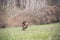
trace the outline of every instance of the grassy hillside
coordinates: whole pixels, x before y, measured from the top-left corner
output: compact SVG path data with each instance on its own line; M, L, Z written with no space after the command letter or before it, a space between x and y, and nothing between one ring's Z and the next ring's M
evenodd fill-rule
M60 30L59 26L60 28L60 23L53 23L55 24L51 24L41 25L36 25L30 26L25 30L27 31L22 31L22 28L21 27L9 28L0 28L0 40L60 40L60 35L59 37L60 33L59 30Z

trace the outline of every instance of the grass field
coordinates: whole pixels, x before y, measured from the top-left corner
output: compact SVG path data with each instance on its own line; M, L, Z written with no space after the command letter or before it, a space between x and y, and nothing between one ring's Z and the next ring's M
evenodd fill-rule
M60 23L55 23L53 24L40 25L36 25L30 26L25 30L27 31L22 31L22 28L21 27L9 28L0 28L0 40L60 40L60 30L59 32L60 28Z

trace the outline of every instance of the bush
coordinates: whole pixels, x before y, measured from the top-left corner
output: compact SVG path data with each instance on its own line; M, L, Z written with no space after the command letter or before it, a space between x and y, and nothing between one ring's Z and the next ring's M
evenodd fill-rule
M33 10L29 9L23 10L22 13L21 11L19 15L17 15L8 21L10 21L10 24L17 26L18 24L18 26L21 25L21 22L27 20L25 21L29 21L31 26L31 24L47 24L51 23L60 22L60 7L54 6L48 6L40 8L31 9Z
M0 11L1 11L5 12L6 10L6 6L0 6Z

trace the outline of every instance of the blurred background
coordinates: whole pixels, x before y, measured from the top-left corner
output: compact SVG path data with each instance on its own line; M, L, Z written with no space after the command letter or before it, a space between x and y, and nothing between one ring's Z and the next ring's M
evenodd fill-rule
M25 20L30 22L30 25L35 24L46 24L51 23L60 22L60 0L0 0L0 17L1 15L0 21L1 19L0 23L6 24L11 27L12 26L16 27L14 26L20 26L22 21L26 21Z
M0 40L60 40L60 30L59 32L60 28L60 0L0 0L0 27L4 26L7 27L11 27L9 28L0 28ZM21 23L24 21L28 21L30 26L25 30L27 31L22 31L22 28L19 27L21 27ZM10 28L13 27L15 28Z

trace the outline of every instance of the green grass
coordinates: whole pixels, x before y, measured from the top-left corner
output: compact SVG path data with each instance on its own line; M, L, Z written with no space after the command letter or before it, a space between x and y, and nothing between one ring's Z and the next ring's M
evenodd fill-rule
M60 28L60 23L55 23L53 24L40 25L34 25L30 26L25 30L27 31L22 31L22 28L21 27L9 28L0 28L0 40L60 40L59 38L60 36L59 37L60 34L59 30L60 30L59 26ZM57 34L58 36L56 36ZM58 34L59 34L59 35L58 35Z

